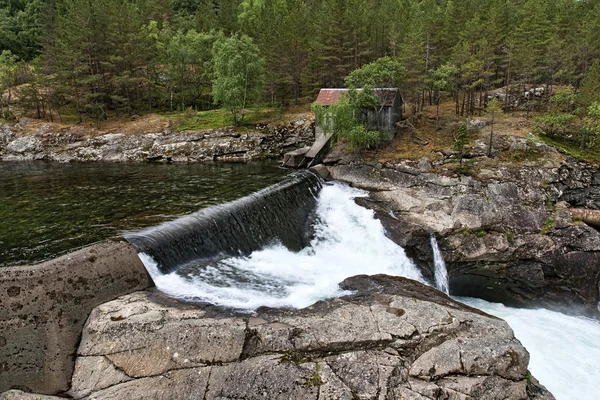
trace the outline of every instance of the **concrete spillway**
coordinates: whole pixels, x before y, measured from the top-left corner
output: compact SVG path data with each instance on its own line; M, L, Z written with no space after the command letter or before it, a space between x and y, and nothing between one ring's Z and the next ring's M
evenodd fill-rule
M316 196L321 187L320 179L308 172L297 172L284 181L237 200L213 207L207 208L175 220L139 232L126 234L125 238L137 248L139 252L149 255L157 261L161 272L166 273L180 269L191 263L195 264L216 261L227 257L246 255L273 242L279 242L288 248L298 251L309 243L309 216L314 209L316 202Z

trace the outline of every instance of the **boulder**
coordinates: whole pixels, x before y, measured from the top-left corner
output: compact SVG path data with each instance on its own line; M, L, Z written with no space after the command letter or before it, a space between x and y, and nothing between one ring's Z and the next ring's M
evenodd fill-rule
M342 288L353 292L351 296L321 301L303 310L262 308L252 315L226 314L165 298L153 289L124 296L95 308L84 329L69 395L76 399L265 399L344 399L453 397L458 393L471 393L478 398L501 399L510 393L510 399L530 399L528 392L542 393L549 399L553 398L544 388L533 381L527 371L529 356L505 322L457 302L429 287L404 278L376 275L349 278L341 284Z
M328 168L323 164L319 164L309 168L309 170L320 177L324 180L328 180L330 178L330 174Z
M10 390L0 394L0 400L57 400L61 399L61 397L42 395L33 393L29 393L19 390Z
M9 155L22 157L24 159L34 159L43 158L43 155L39 154L43 152L43 146L41 142L38 138L31 136L22 136L13 140L7 144L6 149Z
M2 269L0 280L0 392L14 387L45 394L54 394L69 389L74 363L74 357L80 338L82 328L91 310L98 305L122 295L154 285L132 246L124 242L101 242L53 260L32 266L7 267Z

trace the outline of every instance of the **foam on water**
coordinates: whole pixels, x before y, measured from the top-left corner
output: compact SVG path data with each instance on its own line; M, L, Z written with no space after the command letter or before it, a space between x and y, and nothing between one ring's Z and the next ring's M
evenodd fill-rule
M456 298L460 301L506 320L514 331L516 336L531 354L529 369L538 380L560 400L600 399L600 322L583 317L574 317L543 309L533 310L512 308L478 299L470 298Z
M173 297L204 302L246 310L253 310L261 306L280 307L305 307L321 299L342 295L338 285L344 279L355 275L380 273L403 276L424 282L419 271L407 257L403 249L385 236L383 226L374 217L374 212L358 206L353 202L354 197L365 196L365 192L337 183L323 187L319 195L316 212L315 236L310 246L299 252L293 252L276 243L247 257L228 258L212 264L186 268L169 274L160 273L155 261L146 254L139 254L160 290Z
M315 234L310 246L299 252L292 252L277 242L246 257L229 258L213 263L192 263L175 272L162 274L154 260L144 253L140 256L159 289L173 297L204 302L250 311L262 306L281 307L305 307L321 299L343 295L337 284L352 275L381 273L404 276L424 282L422 276L405 254L403 249L385 237L383 227L370 210L357 206L352 199L367 193L336 183L323 188L319 195L316 212ZM533 375L555 395L558 400L600 399L600 322L580 317L573 317L546 310L515 309L477 299L459 298L459 300L506 320L532 356L529 367Z

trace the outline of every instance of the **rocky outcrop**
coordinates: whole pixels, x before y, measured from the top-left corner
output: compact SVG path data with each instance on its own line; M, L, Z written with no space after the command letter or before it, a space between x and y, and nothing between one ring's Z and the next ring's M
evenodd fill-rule
M52 129L48 126L42 126L32 133L27 131L21 125L0 124L0 160L42 160L63 162L86 161L138 162L143 161L191 162L206 161L246 161L271 157L280 158L285 152L311 144L314 138L312 121L304 118L287 125L258 125L253 129L241 132L232 127L197 131L172 132L168 127L156 131L139 134L128 134L117 131L105 133L73 128Z
M251 315L220 314L211 309L200 309L165 298L154 291L136 292L93 309L84 329L69 393L75 399L292 399L372 399L403 398L552 399L551 395L531 378L527 370L529 356L505 322L454 301L431 288L407 279L380 275L372 277L361 276L348 279L340 285L354 295L319 302L303 310L262 309Z
M587 163L579 161L573 158L570 158L558 168L555 178L552 182L550 194L553 200L560 201L565 201L575 207L581 207L591 209L600 210L600 169Z
M567 167L551 165L510 168L503 166L493 169L482 169L476 177L459 175L447 176L425 171L408 162L393 165L354 163L330 166L331 177L371 191L370 199L361 203L376 210L391 238L404 247L423 269L426 276L432 279L432 254L429 244L429 232L435 233L439 238L449 272L451 294L471 296L521 307L543 306L565 312L600 317L597 306L600 299L598 284L600 280L600 234L585 224L572 220L568 204L560 201L569 191L557 189L557 185L565 185L560 173Z
M82 328L92 308L121 295L152 286L152 281L132 246L123 242L102 242L47 262L32 266L7 267L2 269L0 280L0 391L16 388L47 394L68 390L74 363L74 357L80 338ZM8 399L14 397L0 397Z
M30 393L14 389L16 390L10 390L0 394L0 400L54 400L61 399L61 397L53 396L42 395Z

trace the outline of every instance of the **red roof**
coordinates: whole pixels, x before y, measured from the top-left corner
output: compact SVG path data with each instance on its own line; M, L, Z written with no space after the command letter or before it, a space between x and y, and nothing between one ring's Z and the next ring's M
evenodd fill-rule
M316 102L321 105L326 106L338 104L342 96L343 95L348 93L348 89L321 89L317 98Z
M333 89L321 89L317 98L316 102L321 105L326 106L338 104L342 96L348 93L348 89L340 88L335 88ZM384 106L393 106L394 100L397 93L397 89L393 88L373 88L373 94L381 98ZM356 90L362 90L361 88Z

